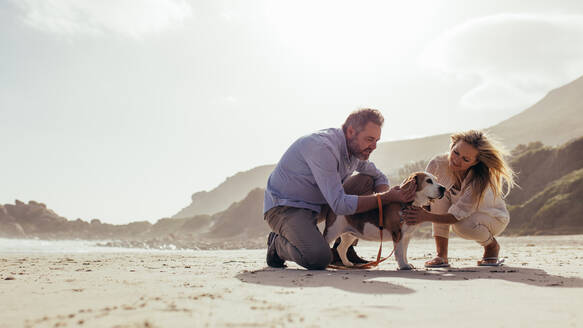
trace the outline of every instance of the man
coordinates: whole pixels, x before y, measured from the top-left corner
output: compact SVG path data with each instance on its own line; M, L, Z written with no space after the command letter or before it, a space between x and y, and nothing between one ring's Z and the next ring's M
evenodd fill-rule
M336 215L348 215L378 208L376 195L347 195L342 187L345 180L354 179L358 176L350 177L354 171L373 178L374 182L374 192L380 193L383 205L395 202L408 202L414 199L415 187L414 183L399 187L390 188L386 176L375 167L368 159L379 140L384 119L381 113L374 109L360 109L350 114L341 129L333 128L319 131L299 138L284 154L269 178L264 199L264 218L272 230L268 237L267 264L272 267L285 267L284 261L293 261L308 269L324 269L331 263L332 253L316 225L318 213L327 205ZM352 257L357 256L351 249Z

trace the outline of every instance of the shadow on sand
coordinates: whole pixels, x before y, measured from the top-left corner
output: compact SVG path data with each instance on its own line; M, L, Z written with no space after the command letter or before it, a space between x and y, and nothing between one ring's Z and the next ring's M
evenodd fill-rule
M286 287L297 287L306 288L327 286L355 293L374 294L404 294L415 293L414 289L398 284L374 280L380 278L396 278L452 281L460 281L480 279L493 279L525 284L540 287L556 287L583 288L583 279L575 277L566 277L551 275L540 269L508 267L474 267L439 269L422 269L409 271L371 270L350 269L344 270L309 271L301 269L274 269L267 267L259 270L242 272L236 276L240 281L253 284Z

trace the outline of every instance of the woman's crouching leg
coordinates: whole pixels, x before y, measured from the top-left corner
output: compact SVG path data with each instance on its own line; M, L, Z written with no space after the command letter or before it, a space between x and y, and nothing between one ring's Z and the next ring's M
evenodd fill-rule
M449 238L450 224L444 224L432 223L432 236L434 237L438 237Z
M484 213L476 212L470 216L452 225L452 230L459 236L465 239L473 240L484 246L491 244L494 240L494 236L498 235L504 231L508 223L508 219L504 218L496 218Z

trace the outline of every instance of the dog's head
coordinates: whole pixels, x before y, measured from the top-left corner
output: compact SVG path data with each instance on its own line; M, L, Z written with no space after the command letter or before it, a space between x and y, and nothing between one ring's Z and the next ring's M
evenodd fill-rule
M437 178L433 175L427 172L415 172L408 177L403 184L410 180L414 179L416 183L416 196L413 204L417 206L422 206L429 205L430 201L436 198L443 198L446 188L437 182Z

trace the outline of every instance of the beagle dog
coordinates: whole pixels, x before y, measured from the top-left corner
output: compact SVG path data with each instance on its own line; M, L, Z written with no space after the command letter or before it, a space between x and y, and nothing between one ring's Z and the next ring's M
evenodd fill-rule
M326 219L325 229L323 234L326 241L330 244L340 236L341 241L337 248L338 253L343 264L348 267L355 265L347 259L346 252L348 248L357 239L362 239L372 241L380 241L379 226L379 211L377 209L367 212L344 216L328 216ZM401 229L401 239L396 242L396 235L385 234L382 241L388 241L390 237L393 241L395 249L394 254L400 270L410 270L414 267L407 262L407 250L410 239L417 226L402 223L400 209L401 209L411 204L401 204L401 207L383 205L384 218L383 219L385 227L389 225L402 224ZM431 174L426 172L417 172L410 175L401 185L414 178L417 186L415 198L411 205L420 207L430 205L430 202L434 199L443 197L446 190L445 187L437 183L437 178Z

